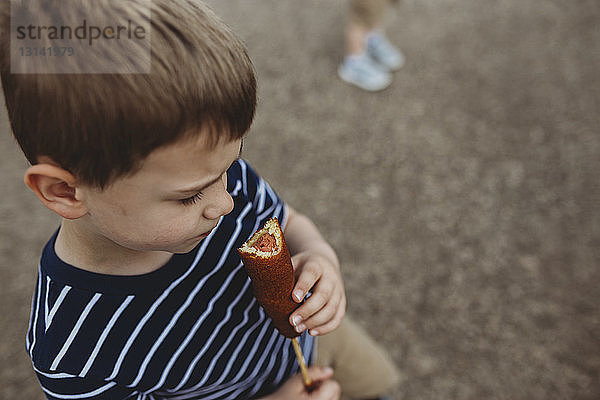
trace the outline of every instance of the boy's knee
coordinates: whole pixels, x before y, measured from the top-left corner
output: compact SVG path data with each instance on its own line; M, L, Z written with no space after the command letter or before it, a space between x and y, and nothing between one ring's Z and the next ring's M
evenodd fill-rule
M316 363L333 367L335 372L334 376L341 384L343 393L353 398L375 398L390 392L400 383L401 374L391 358L385 350L373 340L366 331L350 319L346 318L342 325L335 331L318 339Z

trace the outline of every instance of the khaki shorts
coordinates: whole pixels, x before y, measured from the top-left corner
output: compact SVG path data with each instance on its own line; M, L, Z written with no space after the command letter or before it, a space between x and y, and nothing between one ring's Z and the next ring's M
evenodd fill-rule
M398 370L386 352L374 342L367 332L346 316L340 326L334 331L326 335L317 338L317 344L315 364L321 366L331 366L334 370L334 379L341 385L343 398L352 398L361 399L374 398L388 394L399 383L399 374Z

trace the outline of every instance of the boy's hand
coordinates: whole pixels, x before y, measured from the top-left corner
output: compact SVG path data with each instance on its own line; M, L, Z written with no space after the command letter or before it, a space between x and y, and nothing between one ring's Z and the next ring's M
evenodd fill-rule
M309 376L318 386L312 391L308 393L305 388L300 374L295 375L286 382L276 392L269 396L260 400L339 400L341 390L338 383L330 379L334 372L329 368L324 368L313 366L308 369Z
M311 296L296 310L290 315L290 322L299 334L309 328L309 334L316 336L329 333L339 326L345 314L346 300L343 282L338 266L330 257L326 257L315 251L307 250L293 256L292 261L296 277L296 284L292 293L292 299L300 304L309 290L313 290Z

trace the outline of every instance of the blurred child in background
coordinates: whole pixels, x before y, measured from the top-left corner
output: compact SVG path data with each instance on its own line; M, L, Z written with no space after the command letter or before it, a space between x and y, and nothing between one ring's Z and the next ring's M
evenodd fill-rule
M350 0L349 10L350 14L345 32L346 52L344 59L338 70L339 78L366 91L379 91L389 86L392 80L391 72L396 71L404 65L404 57L401 51L388 41L383 28L383 24L386 10L394 0Z

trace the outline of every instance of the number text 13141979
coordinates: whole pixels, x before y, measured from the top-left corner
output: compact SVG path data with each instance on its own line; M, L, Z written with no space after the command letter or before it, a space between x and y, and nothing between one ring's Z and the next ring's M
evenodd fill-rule
M75 52L73 47L64 47L52 46L50 47L19 47L19 54L23 57L57 57L74 56Z

